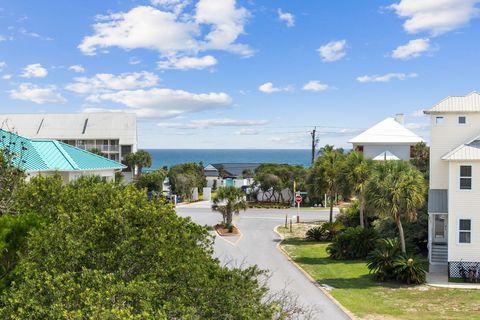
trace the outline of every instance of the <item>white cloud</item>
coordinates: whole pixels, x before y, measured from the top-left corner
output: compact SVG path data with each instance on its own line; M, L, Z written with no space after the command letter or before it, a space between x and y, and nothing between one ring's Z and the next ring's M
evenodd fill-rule
M417 77L417 73L404 74L406 73L388 73L384 75L376 75L370 76L366 75L358 77L357 76L357 81L361 83L380 82L389 82L394 79L399 80L405 80L409 78L413 78Z
M235 134L240 135L256 135L260 134L261 131L257 129L251 128L243 128L238 131L235 132Z
M78 47L84 54L95 55L98 49L113 47L118 47L128 50L140 48L149 49L158 51L163 58L175 58L181 56L196 56L199 52L209 50L220 50L234 52L244 56L250 56L254 52L246 45L237 43L237 38L244 33L244 26L249 13L244 7L237 8L235 0L199 0L192 11L186 11L184 1L159 1L152 2L160 8L148 6L138 6L127 12L121 12L97 17L97 22L93 25L94 31L93 35L86 36Z
M318 49L317 50L319 54L322 58L322 61L327 62L331 62L339 60L343 58L346 54L345 50L346 50L347 43L346 40L342 40L338 41L333 41L326 44L322 46Z
M160 61L157 63L159 69L178 69L182 70L195 69L199 70L211 67L217 64L216 58L210 55L200 57L184 57L178 58L174 57L166 60Z
M85 72L85 68L83 66L76 64L78 65L73 65L69 67L69 70L71 70L77 73L83 73Z
M161 122L157 125L164 128L187 129L203 129L213 127L227 127L250 126L258 126L267 124L269 122L266 120L247 120L239 119L223 118L218 119L207 119L193 120L187 123L183 123Z
M295 18L293 14L286 12L284 12L280 9L277 10L279 20L285 22L288 27L293 27L295 24Z
M429 39L423 39L419 39L411 40L406 44L400 46L393 50L391 56L396 59L405 60L418 57L422 55L423 53L428 52L432 50L431 45Z
M304 85L302 89L306 91L310 91L317 92L325 91L331 88L328 85L320 83L319 81L313 80L311 81L310 81L305 84Z
M479 10L476 5L480 0L399 0L401 1L390 6L396 13L399 17L407 19L402 27L409 33L428 32L434 36L439 35L454 30L467 24L470 20L479 15Z
M124 90L112 93L105 93L90 95L87 99L87 101L96 103L105 101L109 101L127 106L129 111L136 112L139 117L146 117L171 118L187 113L194 113L209 110L228 107L232 102L231 97L225 93L214 93L216 92L198 94L189 92L182 90L175 90L164 88L154 88L147 90Z
M206 49L225 50L235 52L243 56L250 56L254 53L247 45L235 43L239 36L244 33L244 26L249 13L244 7L236 8L236 0L199 0L196 6L196 12L195 19L198 24L205 24L211 26L211 31L205 37L205 43L200 47Z
M282 87L275 87L273 83L272 82L268 82L259 86L258 90L264 93L269 93L267 94L278 92L282 92L282 91L286 92L293 91L293 87L292 86Z
M35 64L31 64L24 67L21 77L30 78L34 77L41 78L48 76L48 72L41 64L37 63Z
M150 72L144 72L123 73L118 75L102 73L103 74L97 74L92 77L78 77L74 78L75 82L66 85L66 89L74 92L83 94L115 90L123 90L152 87L155 86L159 80L158 76Z
M7 66L6 62L2 61L0 61L0 72L4 70L3 69Z
M16 90L10 90L10 98L18 100L30 101L38 104L51 103L63 103L67 101L57 90L56 86L52 85L42 86L35 85L30 83L21 83Z
M3 75L2 78L4 80L9 80L13 77L12 76L11 74L5 74L7 75Z

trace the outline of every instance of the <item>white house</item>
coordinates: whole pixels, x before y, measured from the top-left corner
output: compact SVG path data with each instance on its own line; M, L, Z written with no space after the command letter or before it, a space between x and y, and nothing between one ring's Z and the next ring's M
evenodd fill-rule
M468 266L475 265L480 262L480 93L473 92L465 96L452 96L445 99L424 112L431 116L430 169L430 184L428 205L429 217L429 259L432 264L448 264L450 277L459 277L459 265L463 265L468 270Z
M122 161L126 154L137 151L137 136L136 115L132 113L115 112L107 113L102 113L49 114L0 114L0 128L17 133L22 136L34 139L54 139L77 147L86 150L97 148L107 155L108 158L115 161Z
M353 145L353 149L364 154L364 157L375 160L409 160L411 156L412 147L419 142L424 142L423 139L404 126L404 118L403 114L397 114L395 118L389 117L371 127L349 141Z

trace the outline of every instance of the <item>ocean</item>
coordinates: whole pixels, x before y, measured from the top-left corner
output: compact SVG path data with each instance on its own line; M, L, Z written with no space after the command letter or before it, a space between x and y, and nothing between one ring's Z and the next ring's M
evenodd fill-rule
M153 163L151 169L156 169L165 166L171 167L176 164L191 162L202 162L205 166L211 163L271 163L288 164L310 166L311 156L311 150L295 149L296 150L286 149L144 149L151 154Z

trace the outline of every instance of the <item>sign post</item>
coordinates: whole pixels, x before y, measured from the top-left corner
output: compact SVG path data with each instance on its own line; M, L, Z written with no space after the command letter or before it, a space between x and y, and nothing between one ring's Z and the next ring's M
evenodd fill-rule
M299 217L300 211L300 204L303 200L303 197L299 194L298 193L295 197L295 201L297 204L297 223L301 222L300 221L300 215Z

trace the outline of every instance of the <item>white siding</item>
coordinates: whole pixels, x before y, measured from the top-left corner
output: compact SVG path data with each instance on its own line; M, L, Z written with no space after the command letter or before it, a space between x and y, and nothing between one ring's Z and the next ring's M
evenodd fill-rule
M449 163L449 178L450 182L449 195L448 246L448 261L480 261L480 162L474 162L470 163L462 162L455 162L453 161ZM459 190L459 166L462 165L472 165L472 190ZM471 244L459 244L459 237L458 233L459 219L471 219L472 226Z
M480 114L471 114L466 114L467 119L467 123L463 125L458 125L458 116L463 114L432 114L431 119L430 157L430 189L448 189L448 162L441 160L442 157L460 145L467 142L480 134ZM435 120L437 116L444 116L444 123L438 126Z
M384 144L363 144L364 150L363 153L365 157L370 159L375 157L380 154L386 151L389 151L399 158L403 160L410 160L410 144L406 145ZM354 149L358 146L354 143L353 147Z

